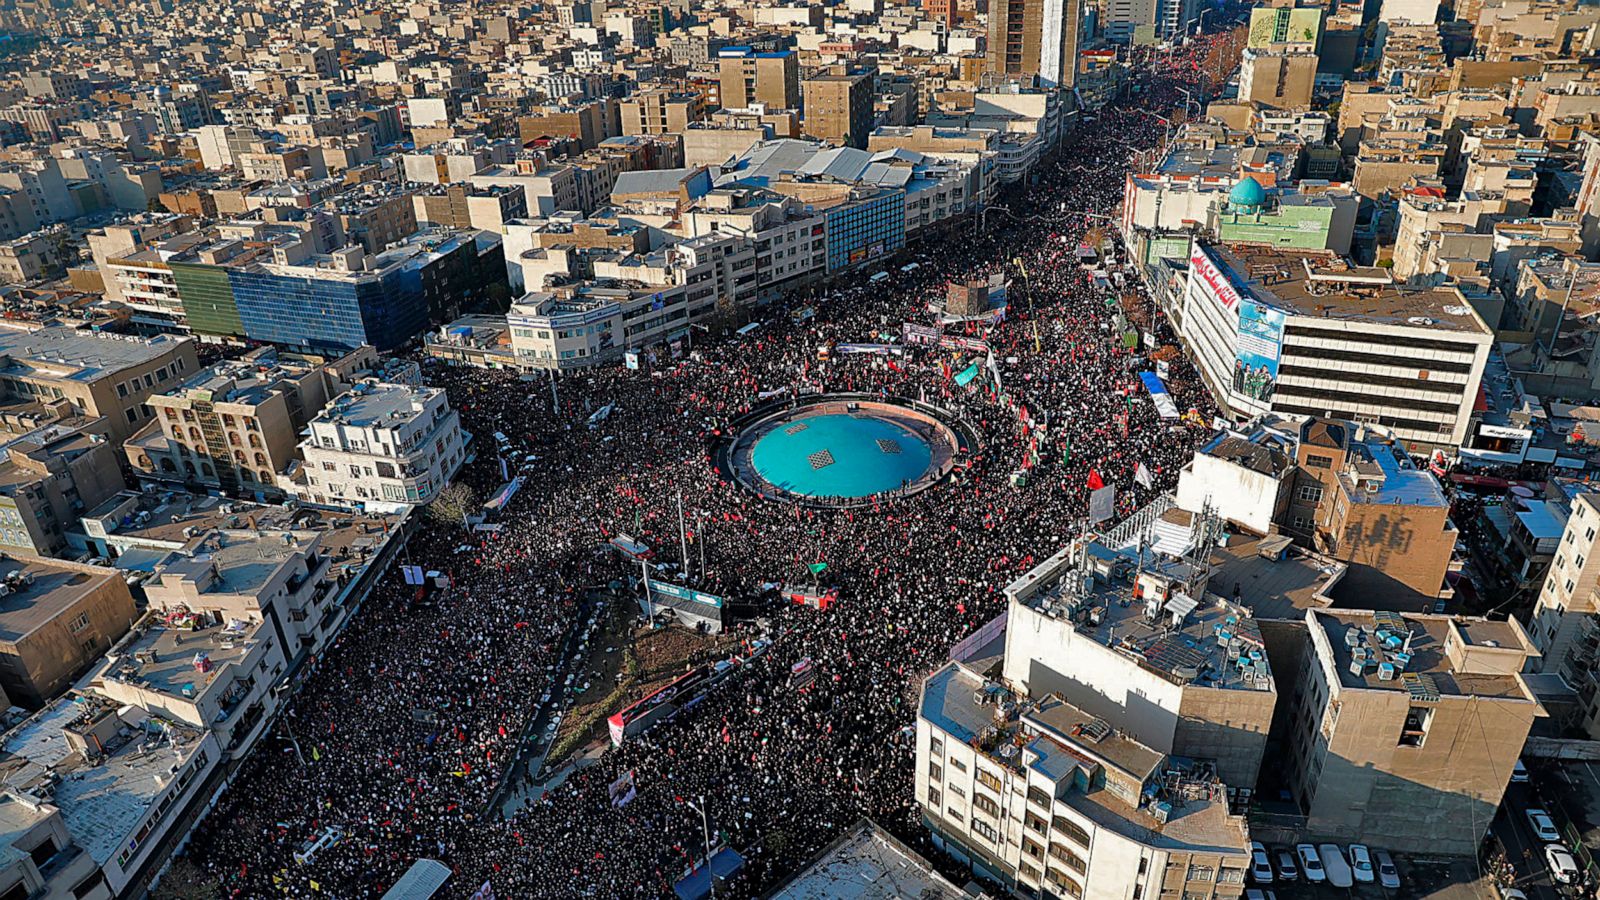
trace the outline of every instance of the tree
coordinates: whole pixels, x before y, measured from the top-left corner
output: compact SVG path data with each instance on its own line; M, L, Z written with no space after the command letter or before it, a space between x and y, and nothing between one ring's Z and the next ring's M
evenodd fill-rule
M425 510L429 518L439 523L463 523L466 515L474 510L477 504L475 494L469 485L459 481L449 485L436 494Z
M181 857L174 860L150 896L155 900L212 900L223 895L222 886L220 880L204 872L187 857Z

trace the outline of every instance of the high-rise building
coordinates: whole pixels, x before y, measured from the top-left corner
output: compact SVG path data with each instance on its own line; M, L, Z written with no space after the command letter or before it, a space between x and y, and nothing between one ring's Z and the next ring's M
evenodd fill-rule
M1082 14L1082 0L995 0L989 7L987 72L991 78L1001 79L1011 76L1036 76L1044 86L1072 87L1075 81Z
M759 103L770 109L795 109L800 107L801 97L798 58L793 51L758 52L749 47L726 47L719 52L719 93L721 106L726 109L744 109Z
M864 148L873 126L873 76L869 71L847 74L826 74L805 80L804 131L806 135L842 146Z

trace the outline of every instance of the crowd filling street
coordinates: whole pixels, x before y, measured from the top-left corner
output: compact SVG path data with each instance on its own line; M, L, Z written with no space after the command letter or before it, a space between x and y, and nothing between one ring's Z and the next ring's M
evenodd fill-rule
M234 781L186 852L233 897L378 898L418 858L437 858L455 870L444 894L465 897L487 882L498 897L662 897L705 853L700 804L714 844L735 848L748 860L743 875L718 896L754 894L791 871L857 819L868 815L935 859L913 801L911 732L918 681L963 637L1003 611L1002 587L1084 528L1090 484L1115 485L1119 519L1171 486L1214 417L1202 385L1181 355L1172 359L1165 381L1185 420L1161 419L1137 376L1155 365L1114 326L1123 289L1096 283L1075 252L1116 205L1133 158L1160 145L1165 123L1201 77L1204 41L1152 62L1137 91L1070 133L1029 182L997 199L1004 207L884 264L775 303L745 336L695 333L693 351L632 371L617 365L563 376L553 391L545 376L434 366L430 378L446 388L476 440L477 458L460 476L483 501L504 481L494 433L506 435L508 468L526 481L489 533L430 520L409 540L409 560L447 575L451 586L420 592L392 571L293 699L290 711ZM489 802L518 758L586 593L639 572L606 542L622 532L651 547L658 561L679 561L678 495L682 494L691 584L722 596L754 596L765 583L797 580L814 563L840 599L828 609L776 606L764 621L730 626L746 644L764 635L773 643L697 705L627 741L506 819ZM730 422L778 390L868 392L927 400L966 422L982 445L958 476L913 496L855 509L815 509L760 499L717 473L709 450ZM927 305L947 284L1003 270L1011 282L1004 322L948 327L989 343L1002 386L987 373L959 387L953 377L975 354L930 348L819 359L819 349L899 333L902 323L932 324ZM294 852L332 828L343 838L300 864ZM817 677L804 689L790 686L791 666L810 657ZM636 793L619 807L608 788L631 772ZM1139 298L1158 341L1172 344L1171 329Z

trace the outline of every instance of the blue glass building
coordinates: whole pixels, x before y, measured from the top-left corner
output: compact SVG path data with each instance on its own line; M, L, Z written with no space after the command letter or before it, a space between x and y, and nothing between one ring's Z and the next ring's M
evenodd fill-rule
M420 290L420 274L409 266L388 273L308 275L275 273L262 266L230 270L229 278L245 334L252 340L317 350L349 350L368 343L382 351L400 346L425 329L428 323L427 303Z
M895 253L905 244L905 193L899 190L878 190L825 211L827 271L833 272L852 267L872 259Z

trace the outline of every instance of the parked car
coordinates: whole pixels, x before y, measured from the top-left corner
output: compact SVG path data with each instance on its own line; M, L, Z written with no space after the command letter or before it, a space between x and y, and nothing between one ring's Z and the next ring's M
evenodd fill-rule
M1330 843L1325 843L1318 846L1317 850L1324 869L1327 883L1334 887L1343 888L1351 887L1354 881L1352 872L1339 845Z
M1274 874L1265 846L1258 842L1251 842L1252 863L1251 868L1251 879L1258 884L1271 884L1274 880Z
M1379 882L1383 887L1390 889L1397 889L1401 886L1401 882L1398 871L1391 856L1386 850L1378 849L1374 853Z
M1546 845L1544 853L1546 862L1552 877L1561 884L1572 884L1578 880L1580 873L1575 859L1572 855L1563 845L1554 843Z
M1319 884L1326 881L1327 877L1316 847L1310 844L1298 844L1295 849L1297 858L1308 882Z
M1501 900L1528 900L1527 895L1519 889L1502 886L1498 889Z
M1245 900L1277 900L1276 896L1273 891L1253 888L1245 890Z
M1525 815L1533 832L1540 841L1547 842L1557 842L1561 840L1560 833L1553 820L1543 808L1531 808L1525 811Z
M1528 770L1522 761L1519 759L1514 762L1514 764L1510 780L1514 783L1528 783L1530 779Z
M1359 844L1352 844L1349 849L1349 862L1354 880L1359 883L1372 883L1376 880L1376 876L1370 851L1366 846Z
M1276 868L1278 880L1286 882L1294 882L1299 880L1299 870L1294 852L1286 847L1275 848Z

